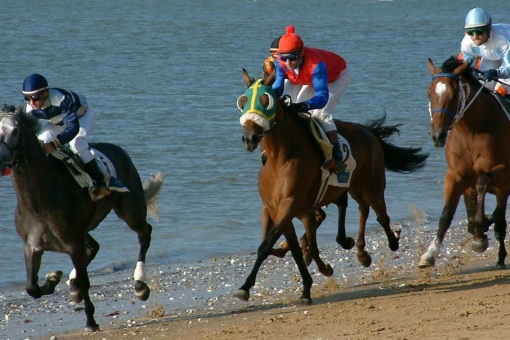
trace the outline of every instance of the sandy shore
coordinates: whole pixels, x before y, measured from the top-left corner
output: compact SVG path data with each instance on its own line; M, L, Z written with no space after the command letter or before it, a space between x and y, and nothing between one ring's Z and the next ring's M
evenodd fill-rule
M152 290L151 298L145 302L136 301L132 291L131 272L121 272L92 278L91 295L96 308L96 319L102 330L92 334L84 333L85 316L81 305L71 304L66 284L60 284L56 294L33 301L20 286L16 291L0 292L1 310L4 316L0 326L0 339L168 339L261 339L279 337L306 339L370 339L376 336L383 339L473 339L507 339L510 333L508 296L510 292L510 280L506 271L495 271L497 248L492 236L489 250L481 255L470 250L470 237L464 225L454 225L449 231L435 268L423 270L417 268L418 259L434 235L436 227L421 221L415 225L402 225L401 246L397 252L389 251L382 229L371 232L367 237L367 249L373 258L372 267L364 268L357 262L355 249L347 251L333 243L319 245L323 259L331 264L335 271L331 278L322 277L313 263L309 268L314 280L312 291L313 306L300 306L296 304L302 289L299 275L290 254L285 259L269 258L260 272L249 302L243 302L231 297L242 283L252 266L256 254L225 257L176 267L164 266L149 267L149 284Z

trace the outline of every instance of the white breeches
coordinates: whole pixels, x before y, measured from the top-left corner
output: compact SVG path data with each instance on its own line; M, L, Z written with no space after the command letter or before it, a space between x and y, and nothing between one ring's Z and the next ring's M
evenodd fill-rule
M94 157L89 148L88 139L93 129L96 117L96 115L92 106L88 105L88 109L79 119L79 125L80 125L78 133L69 143L70 148L72 152L79 156L83 163L87 163L93 159ZM40 120L42 126L38 134L38 139L44 143L48 143L56 140L58 134L64 131L65 127L54 124L46 120Z
M326 133L330 131L336 130L333 118L333 113L336 106L350 84L351 78L349 71L346 68L340 75L338 79L333 82L328 84L329 95L329 99L324 108L311 110L310 113L320 122L322 127ZM315 96L315 92L312 85L293 85L287 78L285 81L283 95L287 94L291 97L293 102L303 102Z

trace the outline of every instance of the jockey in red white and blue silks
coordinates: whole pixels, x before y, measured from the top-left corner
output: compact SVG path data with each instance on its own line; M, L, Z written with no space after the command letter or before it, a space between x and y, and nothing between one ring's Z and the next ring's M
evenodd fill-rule
M337 131L332 114L337 104L349 85L351 77L345 60L340 56L332 52L316 48L305 47L299 35L295 34L294 26L288 26L285 34L280 38L278 62L276 62L276 70L275 81L272 86L278 96L289 95L293 103L290 107L290 111L302 112L307 111L318 120L333 146L333 158L335 162L335 172L345 171L342 154L338 140Z

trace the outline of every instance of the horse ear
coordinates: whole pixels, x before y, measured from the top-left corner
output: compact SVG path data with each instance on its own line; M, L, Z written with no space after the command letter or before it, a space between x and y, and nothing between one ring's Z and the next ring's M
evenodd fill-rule
M275 74L276 72L274 69L269 75L263 82L263 84L267 86L271 86L274 82L275 78Z
M243 68L243 79L247 85L248 89L255 81L255 79L249 76L247 71Z
M428 60L428 69L431 75L436 75L434 74L438 73L435 68L431 59L429 57Z
M469 62L464 62L463 64L456 68L452 73L458 76L459 76L464 73L465 70L469 64Z
M17 108L16 108L14 112L17 114L21 114L19 113L23 112L23 103L24 105L23 101L21 101Z

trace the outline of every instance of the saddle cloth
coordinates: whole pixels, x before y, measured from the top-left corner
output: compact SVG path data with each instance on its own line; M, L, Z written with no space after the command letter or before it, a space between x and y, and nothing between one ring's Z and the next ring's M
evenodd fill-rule
M510 121L510 97L508 96L506 96L504 97L496 93L492 93L492 94L498 101L509 119Z
M333 147L319 123L308 114L305 114L300 117L309 119L311 131L322 150L324 155L325 161L324 165L321 167L322 173L322 181L328 179L328 185L343 187L349 187L351 178L356 166L356 161L352 155L349 143L344 137L338 134L340 145L342 150L343 160L346 167L346 171L342 173L332 173L329 167L332 157L332 151Z
M81 162L76 159L75 156L68 152L57 149L51 155L64 163L78 184L83 188L89 187L93 185L93 181L83 167ZM116 171L112 162L102 153L96 149L91 149L91 151L99 168L102 172L104 176L106 184L110 190L120 192L129 192L129 190L116 176Z

